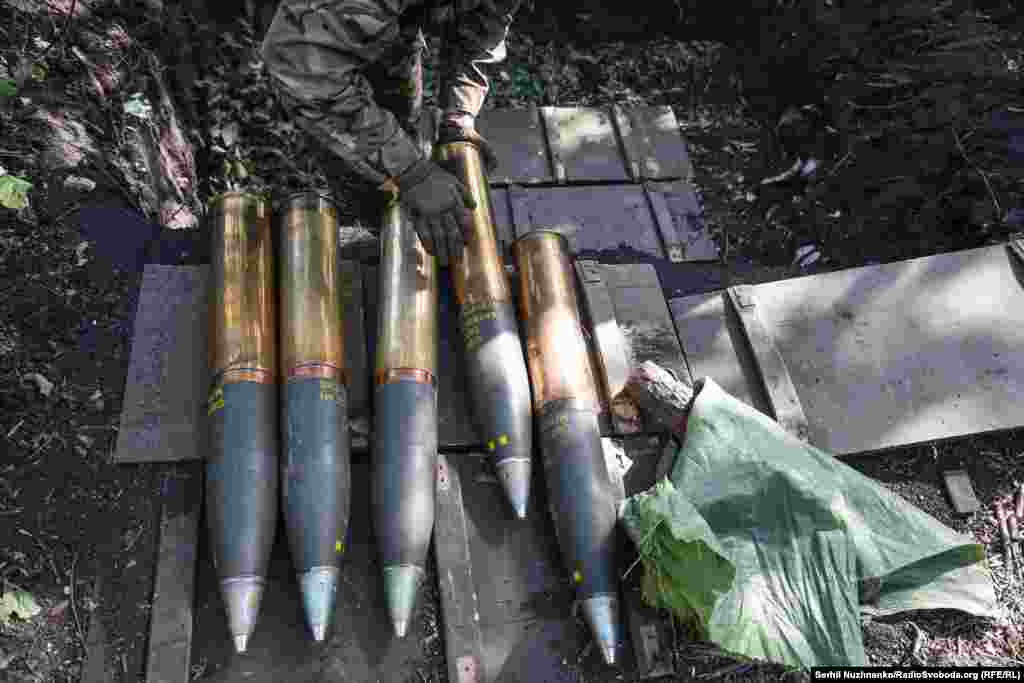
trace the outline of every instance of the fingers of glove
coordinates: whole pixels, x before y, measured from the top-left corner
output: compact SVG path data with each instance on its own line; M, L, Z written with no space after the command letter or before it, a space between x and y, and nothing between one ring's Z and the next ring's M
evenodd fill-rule
M450 261L449 245L447 233L448 227L446 221L447 212L436 216L432 219L433 230L436 249L435 254L437 261L439 267L446 267Z
M456 259L462 256L465 245L465 227L461 222L457 213L447 213L444 218L446 225L445 236L447 240L447 246L449 253L450 259Z
M427 253L432 255L436 253L435 251L436 247L433 236L433 227L431 224L431 219L425 216L421 216L416 219L415 227L421 243L424 249Z
M477 208L477 204L468 187L456 178L458 191L461 196L462 203L465 208L470 210L474 210Z

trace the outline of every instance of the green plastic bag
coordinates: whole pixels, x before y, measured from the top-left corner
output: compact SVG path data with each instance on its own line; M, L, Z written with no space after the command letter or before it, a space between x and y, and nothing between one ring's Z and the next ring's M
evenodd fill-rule
M908 610L947 608L990 618L999 613L983 547L969 537L958 534L886 488L824 452L793 437L772 420L724 392L716 383L706 378L697 385L699 391L688 420L685 440L669 473L671 487L661 485L624 502L621 519L634 542L646 531L659 539L639 545L646 571L654 572L663 587L654 603L670 606L681 619L696 620L708 639L737 654L781 662L792 666L867 665L860 622L861 612L890 614ZM674 531L689 528L689 543L697 539L736 572L727 590L706 591L708 560L696 562L682 554L650 553L649 549L682 542ZM873 605L859 605L860 586L867 579L881 586ZM713 609L695 603L691 595L714 596Z

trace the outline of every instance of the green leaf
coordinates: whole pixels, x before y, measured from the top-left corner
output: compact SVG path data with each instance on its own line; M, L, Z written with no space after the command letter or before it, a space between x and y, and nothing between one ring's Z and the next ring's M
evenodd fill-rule
M41 609L31 594L21 590L5 593L0 599L0 622L4 625L11 625L10 617L14 616L21 620L27 621L40 613Z
M0 97L14 97L17 93L17 85L15 81L8 79L0 79Z
M152 112L152 107L141 93L134 93L128 101L124 105L124 112L135 117L143 119L148 119Z
M24 209L27 205L27 192L33 186L30 182L23 178L15 176L5 175L0 177L0 205L10 209Z
M38 63L32 64L31 73L31 77L35 80L42 81L46 78L48 71L45 65Z

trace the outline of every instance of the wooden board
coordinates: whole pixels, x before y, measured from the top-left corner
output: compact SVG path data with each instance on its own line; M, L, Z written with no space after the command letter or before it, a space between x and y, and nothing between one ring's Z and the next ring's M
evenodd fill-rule
M671 182L645 182L644 186L669 258L672 262L688 262L715 261L719 259L718 249L707 230L698 198L694 187L685 181L673 181Z
M807 419L810 443L839 455L873 451L971 434L1024 426L1024 269L1007 246L1000 245L758 285L753 288L762 320L789 371ZM711 376L729 392L771 415L768 400L751 396L758 391L758 370L743 359L742 336L731 332L720 294L672 300L671 307L694 377Z
M576 680L573 676L584 676L605 670L594 647L586 648L592 639L581 617L573 614L574 594L562 565L551 519L541 469L536 467L527 521L516 523L502 504L502 493L485 457L466 453L449 457L448 485L460 487L462 506L458 508L454 497L446 496L439 498L439 515L461 519L465 529L482 651L481 683ZM617 473L625 492L631 493L650 487L659 451L648 437L628 437L622 440L604 439L610 470ZM663 632L671 627L663 614L633 608L624 610L622 628L631 619L643 625L661 641ZM636 556L627 542L621 542L619 557L623 573ZM626 655L623 681L643 678ZM452 623L462 623L458 615L463 606L443 602L446 620L450 609L454 611ZM448 570L439 554L438 575L443 578ZM456 681L459 673L449 660L449 680ZM657 657L664 667L665 656Z
M366 446L363 442L371 427L371 369L366 349L366 330L367 324L364 313L363 268L359 262L342 260L338 262L341 282L340 291L342 302L342 313L345 327L344 346L346 366L348 373L348 413L353 434L360 437L358 444L352 444L363 450Z
M589 258L598 258L601 253L613 252L626 254L634 261L666 257L661 239L642 186L636 185L608 186L533 188L510 188L509 195L516 234L518 238L535 229L554 229L568 238L573 255L584 255Z
M597 108L575 107L542 107L541 112L548 141L555 178L558 182L628 181L628 176L612 117L607 110Z
M162 488L163 510L148 642L148 654L146 662L146 683L178 683L189 680L193 627L194 586L196 569L198 530L202 500L202 466L199 462L173 466L163 480Z
M463 503L461 480L452 473L451 459L464 456L449 456L442 453L438 455L437 496L435 530L433 540L437 565L445 636L446 658L449 682L458 683L483 683L483 643L479 622L479 600L475 589Z
M611 408L611 433L622 434L642 432L646 429L636 408L625 396L618 396L633 366L649 360L674 370L681 377L690 377L656 270L651 264L600 265L592 261L581 260L576 262L584 319L595 349L597 360L595 367L600 377L606 400Z
M622 107L614 104L612 110L622 143L630 176L633 181L680 179L688 182L692 181L692 169L686 145L681 135L678 122L671 107L667 105L656 106Z
M259 621L245 655L234 655L214 571L205 543L206 530L200 534L200 558L197 584L192 666L206 670L203 681L261 683L314 683L326 680L351 681L416 681L416 670L431 674L424 648L427 631L422 599L410 624L410 631L405 639L395 639L385 603L370 520L370 466L365 463L352 463L352 522L346 543L347 553L343 562L333 626L326 643L317 645L308 633L296 579L286 541L283 524L279 526L262 603ZM185 683L186 677L168 683Z
M491 184L531 184L551 182L553 178L540 113L535 105L522 109L488 109L481 112L476 123L477 129L487 140L498 158L498 167L488 176Z
M760 316L756 295L750 286L742 285L728 289L730 301L741 322L748 346L755 359L761 385L771 406L772 416L784 429L802 440L806 440L808 435L808 425L801 403L797 395L787 366L773 341L773 337Z
M206 434L202 397L209 390L209 372L206 360L207 267L148 265L144 269L135 320L133 341L115 457L115 462L128 463L198 459L203 456Z

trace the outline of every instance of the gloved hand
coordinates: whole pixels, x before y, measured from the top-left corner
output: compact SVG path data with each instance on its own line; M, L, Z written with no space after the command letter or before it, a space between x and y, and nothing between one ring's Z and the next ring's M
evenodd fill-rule
M490 145L484 137L479 134L475 127L475 118L468 114L454 114L444 116L438 130L438 145L454 142L469 142L474 144L480 149L487 173L493 172L497 166L498 160Z
M456 177L428 159L420 159L394 180L398 190L398 199L410 212L418 235L426 251L436 256L440 266L447 266L451 257L461 255L470 218L467 212L477 207L467 187Z

